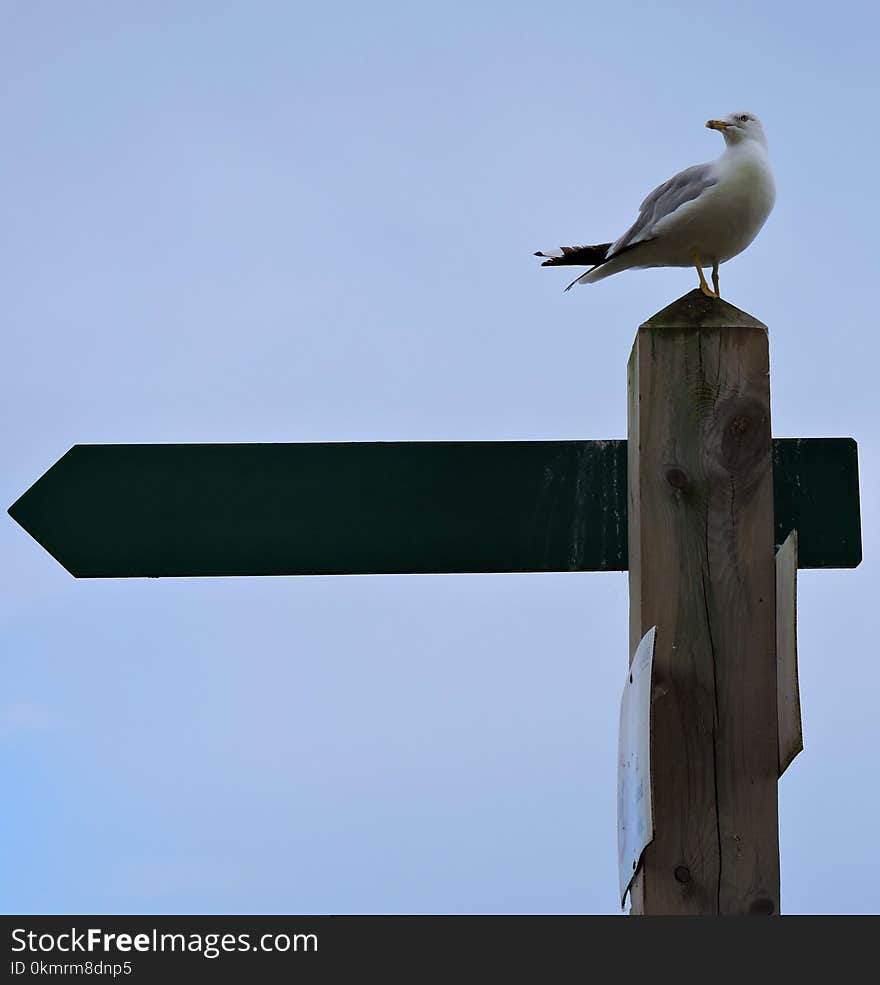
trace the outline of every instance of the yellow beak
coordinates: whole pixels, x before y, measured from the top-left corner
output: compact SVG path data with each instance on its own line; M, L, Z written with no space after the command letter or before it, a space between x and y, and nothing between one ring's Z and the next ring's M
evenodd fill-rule
M708 128L721 131L730 128L731 124L722 120L710 120L704 125Z

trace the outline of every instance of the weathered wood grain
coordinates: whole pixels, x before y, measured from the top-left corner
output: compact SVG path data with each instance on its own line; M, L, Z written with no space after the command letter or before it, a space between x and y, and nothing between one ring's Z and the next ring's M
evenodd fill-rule
M657 625L652 713L652 783L655 838L645 851L642 871L632 888L633 913L651 914L779 913L774 547L768 342L765 326L732 306L694 291L640 327L629 362L628 507L631 654L647 627Z
M776 637L779 776L783 774L793 760L803 749L803 738L797 660L797 586L798 540L797 531L792 531L776 554Z

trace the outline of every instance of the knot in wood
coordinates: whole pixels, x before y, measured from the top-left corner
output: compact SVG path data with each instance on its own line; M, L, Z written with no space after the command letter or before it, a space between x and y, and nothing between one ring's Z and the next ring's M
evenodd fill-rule
M770 440L768 411L763 404L753 399L736 399L722 412L719 457L719 462L729 472L747 472L755 468L769 452Z
M689 868L680 864L674 871L674 877L677 882L685 884L691 881L691 874Z
M690 487L690 481L686 472L682 469L678 467L668 467L665 473L665 479L674 489L685 490Z

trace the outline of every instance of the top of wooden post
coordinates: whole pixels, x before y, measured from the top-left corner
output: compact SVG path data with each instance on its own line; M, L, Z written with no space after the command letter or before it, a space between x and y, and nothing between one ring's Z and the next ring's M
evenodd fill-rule
M687 328L752 327L767 331L767 326L749 314L739 309L720 298L711 298L704 295L700 289L694 289L648 319L641 327L646 328Z

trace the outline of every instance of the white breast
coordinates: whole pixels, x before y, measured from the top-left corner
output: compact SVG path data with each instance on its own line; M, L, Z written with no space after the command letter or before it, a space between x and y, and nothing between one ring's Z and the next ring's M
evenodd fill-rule
M713 189L711 208L714 232L707 230L707 241L704 245L714 261L723 262L742 252L754 239L770 214L775 201L775 183L765 148L752 140L742 145L732 148L719 159L719 181Z
M717 180L714 185L658 223L652 233L664 241L664 265L692 265L694 255L698 255L702 266L725 262L743 251L755 238L772 210L775 199L775 184L766 149L756 141L749 141L727 149L715 164ZM674 261L670 250L676 254Z

